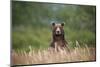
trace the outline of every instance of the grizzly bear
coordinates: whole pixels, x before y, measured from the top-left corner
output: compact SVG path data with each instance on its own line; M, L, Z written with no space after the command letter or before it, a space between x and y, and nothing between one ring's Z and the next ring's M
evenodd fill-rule
M67 44L68 46L68 42L65 40L64 31L64 26L63 28L64 24L65 23L52 23L52 41L50 45L50 47L55 48L58 52L59 48L61 49L66 48L67 46L68 49Z

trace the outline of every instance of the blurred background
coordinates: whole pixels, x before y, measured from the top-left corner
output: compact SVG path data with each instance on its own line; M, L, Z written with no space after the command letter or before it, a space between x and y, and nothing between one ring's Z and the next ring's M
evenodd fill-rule
M75 44L77 40L82 47L84 43L85 44L86 44L90 47L95 47L96 45L96 6L77 5L61 4L52 3L48 3L30 2L12 1L12 34L12 49L16 50L24 50L29 51L30 47L34 49L43 49L48 48L50 44L52 39L52 35L51 24L53 22L60 23L64 22L65 24L64 28L65 32L65 37L69 44L71 48L75 47Z

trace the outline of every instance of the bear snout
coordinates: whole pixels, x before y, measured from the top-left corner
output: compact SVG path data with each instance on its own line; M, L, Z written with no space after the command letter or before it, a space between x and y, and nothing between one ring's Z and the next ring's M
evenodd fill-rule
M61 34L61 29L58 27L56 30L56 34Z

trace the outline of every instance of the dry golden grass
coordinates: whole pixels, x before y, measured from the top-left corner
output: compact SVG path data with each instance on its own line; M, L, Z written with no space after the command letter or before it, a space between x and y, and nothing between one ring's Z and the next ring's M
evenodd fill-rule
M86 44L84 48L81 48L79 44L76 44L77 47L73 48L75 49L70 49L70 52L66 51L66 49L64 49L59 51L45 50L41 50L43 51L39 50L37 52L34 50L32 50L28 53L24 51L17 52L13 51L11 55L12 55L12 63L13 65L17 65L22 64L20 65L26 64L24 65L29 64L37 64L52 63L56 63L65 62L69 62L84 61L92 61L96 60L95 48L89 48Z

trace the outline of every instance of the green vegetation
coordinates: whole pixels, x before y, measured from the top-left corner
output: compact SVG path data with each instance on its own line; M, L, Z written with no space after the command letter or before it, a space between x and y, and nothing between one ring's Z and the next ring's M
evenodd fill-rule
M12 1L12 48L15 50L24 50L29 51L29 46L37 50L38 49L44 49L49 47L51 40L52 37L51 22L60 22L58 23L64 22L65 24L65 26L64 27L66 40L68 40L68 42L71 47L75 47L75 44L77 40L78 41L82 47L82 44L87 44L89 46L95 46L96 44L96 27L96 7L94 6L71 5L59 4L42 3L34 2L26 2L16 1Z

